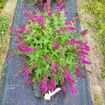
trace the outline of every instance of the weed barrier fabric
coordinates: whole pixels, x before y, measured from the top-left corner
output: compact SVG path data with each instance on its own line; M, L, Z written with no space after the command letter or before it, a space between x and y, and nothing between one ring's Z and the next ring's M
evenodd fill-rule
M77 95L73 95L71 94L69 85L65 82L67 97L67 99L65 99L63 92L64 91L62 91L54 96L56 98L53 98L49 101L44 100L43 98L39 98L35 96L33 92L32 87L31 85L27 86L24 86L24 83L26 83L26 79L25 75L22 75L18 77L15 76L16 73L23 70L19 65L25 58L15 57L8 62L7 60L5 61L3 70L1 82L0 87L0 105L93 105L91 98L89 83L88 73L82 72L87 76L87 80L84 80L80 78L75 78L76 82L75 86L78 91L78 93ZM35 13L34 10L35 8L32 7L32 0L30 2L26 3L25 4L22 0L18 0L17 6L15 12L14 20L13 21L13 27L16 28L16 25L23 24L25 24L26 23L25 18L26 18L24 14L21 9L23 6L29 11L33 11L31 12ZM67 20L72 19L72 18L77 16L78 15L76 11L77 9L76 4L76 0L66 0L65 3L66 3L66 7L64 7L65 11L69 10L69 14L67 16ZM17 40L13 37L11 37L10 44L10 48L14 48L17 46L14 40ZM79 28L78 32L80 32L80 24L78 19L77 22L77 28ZM17 51L12 51L10 52L8 52L7 57L11 55ZM57 5L56 3L53 3L52 6L53 9L56 9ZM36 92L40 91L40 88L36 88ZM12 34L14 34L13 31Z

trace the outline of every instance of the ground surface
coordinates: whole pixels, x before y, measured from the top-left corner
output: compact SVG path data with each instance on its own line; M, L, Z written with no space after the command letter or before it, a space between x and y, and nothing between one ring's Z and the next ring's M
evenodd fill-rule
M10 32L11 31L7 32L3 39L2 43L3 45L3 47L4 48L0 49L0 77L1 79L2 70L5 59L8 51L9 43L11 35L10 36ZM1 13L2 14L6 15L9 20L9 24L12 25L12 23L13 19L16 6L17 2L17 0L8 0L5 6L1 11L0 9Z
M84 38L85 41L88 41L88 45L89 45L91 50L90 51L87 59L91 62L91 65L87 65L86 68L92 71L92 74L89 74L90 82L90 86L91 90L92 100L94 101L94 105L105 105L105 80L102 80L100 76L101 72L101 65L102 67L104 57L100 49L99 50L99 45L95 39L94 36L94 32L91 28L85 21L84 19L88 18L93 19L95 19L88 14L82 12L84 11L82 7L81 0L77 0L79 14L81 14L80 22L81 24L81 28L82 30L87 29L89 30L89 32Z

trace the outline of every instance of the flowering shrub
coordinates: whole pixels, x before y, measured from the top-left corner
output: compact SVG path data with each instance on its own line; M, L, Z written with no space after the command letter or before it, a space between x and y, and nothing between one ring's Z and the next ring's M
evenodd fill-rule
M64 79L66 79L70 86L72 94L77 93L77 91L74 86L75 82L74 78L77 77L83 77L85 80L85 77L80 70L84 65L85 64L90 64L90 62L85 60L85 59L87 55L87 51L89 51L89 48L86 42L81 41L79 37L84 36L87 32L86 30L80 33L81 34L76 34L76 30L79 28L76 28L74 23L73 23L78 17L72 19L72 20L65 22L67 12L64 13L64 11L60 11L61 7L61 3L60 5L59 3L56 11L51 11L50 9L44 13L41 13L38 8L36 8L36 12L37 12L36 16L33 14L29 12L24 8L22 8L22 10L30 20L26 22L29 24L22 25L24 26L19 25L17 30L11 27L10 28L11 31L15 32L15 37L19 40L15 42L18 44L16 48L10 50L16 50L17 48L18 52L17 53L13 55L8 57L8 60L16 56L26 56L26 60L22 63L20 65L24 67L23 71L16 74L16 76L18 76L22 74L26 75L27 83L24 85L28 85L33 82L36 81L41 84L42 90L42 92L43 96L48 89L52 91L54 91L57 87L59 85L61 86L64 92L66 91L64 83ZM88 70L84 69L82 70L86 71Z

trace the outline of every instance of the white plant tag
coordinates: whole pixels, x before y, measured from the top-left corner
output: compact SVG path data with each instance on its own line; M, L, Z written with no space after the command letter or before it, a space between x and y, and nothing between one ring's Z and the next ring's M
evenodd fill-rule
M52 92L49 90L49 94L47 93L45 94L44 99L46 100L50 100L51 99L51 95L52 96L61 90L61 88L57 88L56 90Z

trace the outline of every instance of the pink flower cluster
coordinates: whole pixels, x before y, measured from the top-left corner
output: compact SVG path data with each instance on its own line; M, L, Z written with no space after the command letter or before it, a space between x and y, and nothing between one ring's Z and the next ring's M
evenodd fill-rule
M61 27L62 30L69 30L73 31L78 29L79 28L71 27ZM67 25L69 25L69 22L66 22L68 23L64 23Z
M53 61L51 61L51 71L54 75L55 71L55 62Z
M81 57L78 61L83 63L84 64L92 64L90 62L82 58Z
M56 32L58 35L60 33L60 29L57 29Z
M49 59L50 58L46 56L46 57L43 58L48 61Z
M19 44L17 47L17 49L23 52L29 52L34 51L34 48L29 47L26 45L23 47L22 48L23 44Z
M51 79L51 83L50 88L51 92L55 90L56 89L55 84L55 79Z
M42 93L46 92L47 90L47 80L48 80L46 76L44 79L43 77L42 86Z
M78 66L76 69L75 75L77 76L75 77L79 77L79 73L80 71Z
M81 42L76 40L77 39L72 39L70 42L70 44L79 44Z
M55 42L57 41L53 40L54 47L58 50L59 50L59 45Z
M75 83L74 79L73 79L65 66L64 64L63 67L63 68L66 78L67 79L69 84L71 88L71 92L72 94L77 93L76 89L74 87L74 83Z
M29 79L29 70L28 72L27 68L23 68L25 69L23 71L26 76L26 79Z
M52 11L49 11L48 14L48 16L51 16L52 15Z

